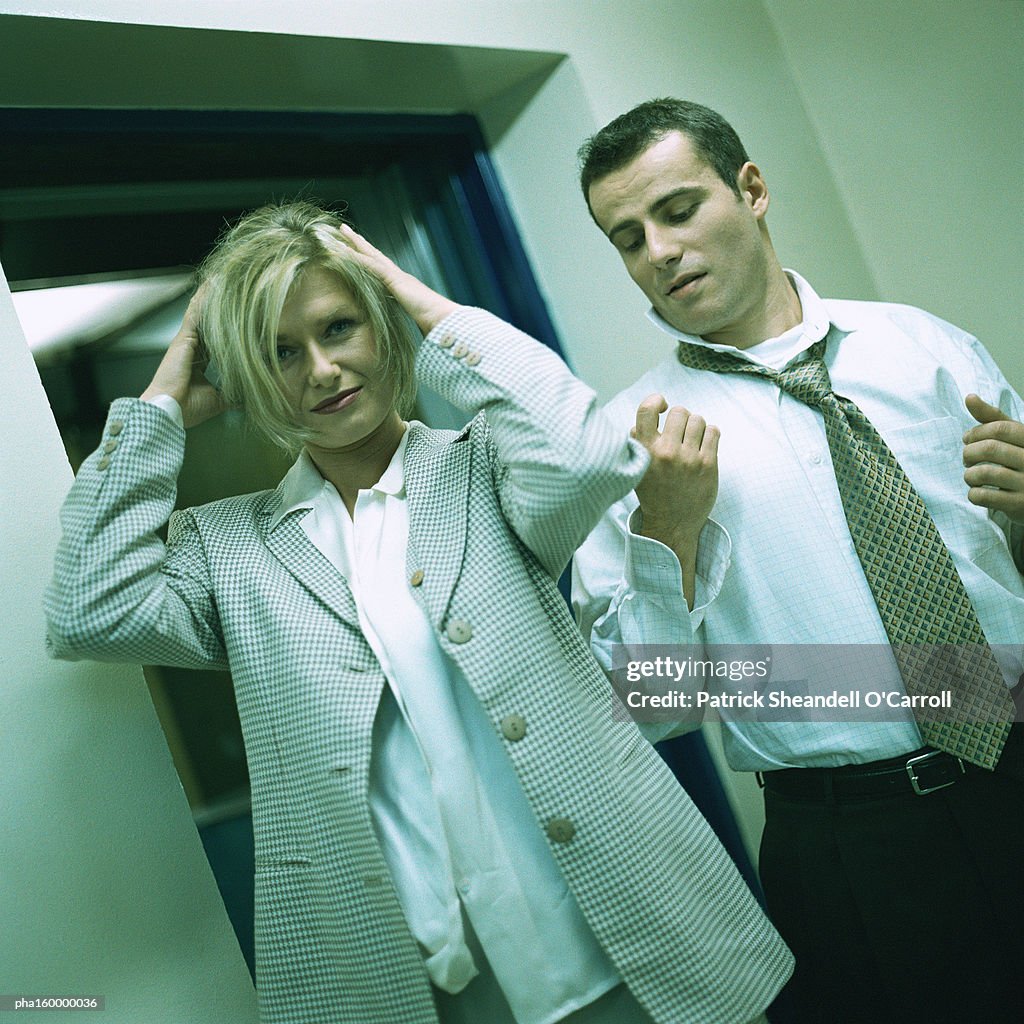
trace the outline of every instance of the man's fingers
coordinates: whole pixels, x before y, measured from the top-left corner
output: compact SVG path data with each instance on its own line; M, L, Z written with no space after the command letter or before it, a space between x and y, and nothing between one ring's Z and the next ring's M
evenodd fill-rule
M684 435L682 439L684 445L696 451L700 450L707 427L707 423L701 415L693 414L688 418Z
M965 401L966 407L972 416L980 423L987 423L1012 419L997 407L989 404L976 394L972 393L966 396Z
M646 446L650 446L659 436L658 428L661 413L668 407L663 395L653 393L642 401L637 410L635 425L632 434L635 438Z
M635 427L631 431L631 435L651 449L659 441L658 451L662 458L674 458L679 448L685 448L692 452L701 452L717 458L718 443L720 435L717 428L708 425L705 419L682 406L668 407L666 400L659 394L652 394L642 401L637 411ZM664 421L659 432L660 416L667 411Z
M964 481L971 487L993 487L1011 491L1024 491L1024 477L1018 470L991 463L984 463L967 468L963 475Z
M719 443L721 434L718 428L712 425L708 425L704 432L701 446L701 450L712 459L717 460L718 455Z
M968 467L989 463L1019 471L1024 471L1024 449L1021 445L992 438L984 438L965 445L962 456L963 464ZM1024 428L1020 431L1024 436Z
M693 418L686 408L679 406L672 406L667 412L662 432L662 436L671 450L684 443L684 438L690 422Z
M1004 513L1009 517L1017 522L1024 523L1024 495L1018 492L998 489L990 487L970 487L967 495L970 502L975 505Z

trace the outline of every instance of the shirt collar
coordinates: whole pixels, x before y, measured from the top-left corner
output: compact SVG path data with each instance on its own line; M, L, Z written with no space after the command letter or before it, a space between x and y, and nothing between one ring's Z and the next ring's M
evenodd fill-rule
M679 331L672 326L652 307L648 311L647 316L655 326L678 341L699 345L704 348L728 353L776 367L781 366L813 344L826 336L830 325L830 319L824 302L802 276L793 270L786 269L785 272L794 286L801 304L802 314L801 322L779 336L765 340L742 351L731 345L708 342L702 338Z
M270 524L271 531L290 513L302 509L312 509L330 492L336 493L334 486L322 476L307 451L303 450L296 461L283 478L280 485L281 503ZM399 444L382 476L369 490L388 495L399 496L404 492L404 457L411 427L420 425L415 422L407 424Z

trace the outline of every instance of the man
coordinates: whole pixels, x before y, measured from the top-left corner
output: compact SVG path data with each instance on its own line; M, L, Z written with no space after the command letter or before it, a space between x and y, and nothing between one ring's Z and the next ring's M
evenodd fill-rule
M975 338L917 309L880 303L822 300L802 277L781 267L765 225L770 193L730 125L705 106L655 99L618 117L583 146L581 184L592 215L651 304L650 318L678 344L678 352L612 401L608 411L649 449L653 463L634 494L613 507L576 556L574 595L581 627L605 668L612 670L625 645L733 645L769 645L774 664L800 665L788 688L805 697L860 689L929 708L947 687L958 710L915 717L904 707L867 722L790 709L781 722L723 713L725 750L733 769L763 772L766 813L760 868L771 915L798 959L790 994L796 1021L1017 1021L1016 980L1024 955L1020 924L1024 901L1024 749L1010 697L1024 667L1020 642L1024 634L1024 406ZM821 254L841 259L823 238Z

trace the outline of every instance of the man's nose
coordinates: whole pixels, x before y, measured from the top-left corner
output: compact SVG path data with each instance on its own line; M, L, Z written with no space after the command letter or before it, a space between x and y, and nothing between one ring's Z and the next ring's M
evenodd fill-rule
M648 257L648 261L653 265L660 267L667 266L678 260L681 254L682 248L679 240L671 229L658 225L653 225L647 228L646 244Z

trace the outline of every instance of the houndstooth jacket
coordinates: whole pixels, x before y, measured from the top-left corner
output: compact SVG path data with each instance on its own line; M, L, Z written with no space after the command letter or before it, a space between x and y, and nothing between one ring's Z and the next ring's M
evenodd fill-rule
M420 348L418 377L462 409L482 410L461 433L412 428L405 460L410 528L406 570L447 654L458 665L495 725L559 865L590 925L635 997L659 1024L736 1024L756 1016L788 978L792 959L703 818L635 726L612 713L612 690L579 635L554 580L606 507L629 490L645 469L646 454L605 420L589 390L547 349L480 310L460 309L433 330ZM100 449L85 461L64 506L63 535L46 601L50 649L55 656L231 669L250 769L256 854L257 980L262 1020L276 1024L436 1024L437 1018L421 951L410 934L372 826L367 797L371 728L386 679L358 627L356 607L346 581L308 540L296 510L269 529L282 497L278 490L240 496L172 515L166 547L156 534L172 512L185 435L160 409L136 399L113 403Z

